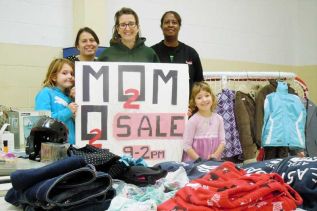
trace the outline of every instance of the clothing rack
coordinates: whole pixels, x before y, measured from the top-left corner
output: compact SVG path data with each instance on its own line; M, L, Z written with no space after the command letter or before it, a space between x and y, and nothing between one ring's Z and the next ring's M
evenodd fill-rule
M212 80L219 79L226 80L224 79L233 80L237 80L241 79L246 80L258 80L279 79L283 80L288 79L293 79L297 76L296 75L295 73L285 72L205 72L204 74L205 80Z
M272 72L266 71L268 72L204 72L204 77L205 81L212 85L216 92L228 87L228 84L231 89L238 90L242 89L240 84L244 84L244 86L248 86L249 89L255 89L254 87L258 87L258 86L267 84L269 80L280 80L287 81L290 85L301 97L306 98L308 97L308 89L306 83L298 76L294 73L290 72Z

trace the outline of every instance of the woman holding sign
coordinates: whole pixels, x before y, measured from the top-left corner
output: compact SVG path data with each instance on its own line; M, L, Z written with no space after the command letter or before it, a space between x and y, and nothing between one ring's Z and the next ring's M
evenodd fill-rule
M104 50L97 60L102 61L113 61L136 62L159 62L158 57L152 48L145 46L145 38L141 38L139 34L140 32L139 19L135 11L129 8L123 8L116 12L115 17L115 24L113 28L113 35L110 41L110 47Z

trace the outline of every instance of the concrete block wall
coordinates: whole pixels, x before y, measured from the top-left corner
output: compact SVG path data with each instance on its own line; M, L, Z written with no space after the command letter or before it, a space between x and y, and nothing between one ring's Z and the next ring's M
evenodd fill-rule
M46 0L18 0L8 1L0 0L0 21L1 25L0 42L0 104L16 108L24 108L26 109L34 107L34 96L39 91L50 61L55 57L60 57L62 54L62 48L71 44L73 40L72 36L73 27L72 0L58 0L54 1Z
M2 58L0 64L0 104L16 108L21 108L26 109L33 108L34 104L34 95L40 90L42 81L43 81L49 64L52 58L61 56L61 49L57 47L52 47L29 45L6 44L0 43L0 58Z
M0 104L21 108L32 108L34 104L34 96L40 88L49 63L53 58L62 56L62 48L72 46L79 27L88 26L94 29L97 33L103 46L107 46L111 37L114 22L113 18L116 11L124 6L133 8L139 15L142 35L147 38L146 44L150 46L160 41L163 37L160 27L160 18L165 11L172 10L179 12L183 19L183 23L180 33L180 40L193 47L198 51L202 60L204 71L287 71L294 72L308 83L311 98L317 103L317 12L317 0L240 0L200 0L196 1L186 0L174 0L170 1L154 0L54 0L0 0L0 21L1 25L0 42Z

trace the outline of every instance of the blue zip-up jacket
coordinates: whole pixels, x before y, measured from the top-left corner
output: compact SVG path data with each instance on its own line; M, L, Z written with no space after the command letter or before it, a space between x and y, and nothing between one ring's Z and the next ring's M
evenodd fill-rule
M59 88L55 87L44 87L37 95L35 99L35 110L47 110L51 111L51 117L61 121L66 125L69 131L68 138L69 143L71 144L75 144L75 126L73 118L73 114L68 106L68 104L72 102L71 98L66 95Z
M288 93L288 88L287 83L283 82L278 82L276 92L269 94L266 98L264 104L264 122L262 130L262 147L272 147L287 146L293 148L305 148L305 131L306 111L304 106L300 99L297 95L291 94Z

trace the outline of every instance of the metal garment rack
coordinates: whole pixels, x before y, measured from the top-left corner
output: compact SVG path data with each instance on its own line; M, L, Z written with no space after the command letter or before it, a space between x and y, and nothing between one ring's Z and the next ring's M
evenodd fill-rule
M296 75L295 73L285 72L204 72L204 76L206 81L210 80L219 79L226 80L224 79L231 80L259 80L278 79L284 80L287 79L295 79Z
M239 83L241 82L246 84L249 82L254 84L255 83L267 82L270 80L282 80L290 82L291 86L294 87L298 87L297 91L301 92L302 97L307 98L308 96L308 88L305 82L299 77L294 73L290 72L272 72L269 71L265 72L204 72L204 77L205 81L210 83L215 82L220 82L221 86L221 88L226 87L227 87L227 84L232 82L235 83Z

